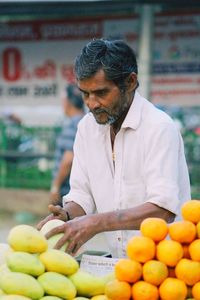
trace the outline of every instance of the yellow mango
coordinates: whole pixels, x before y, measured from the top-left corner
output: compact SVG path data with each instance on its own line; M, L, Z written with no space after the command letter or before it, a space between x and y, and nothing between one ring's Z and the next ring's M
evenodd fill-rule
M65 276L61 274L54 272L46 272L41 275L37 279L43 288L46 294L53 296L55 296L68 300L73 300L76 295L76 289L72 282Z
M47 241L41 232L40 232L35 228L33 226L21 224L16 226L11 229L8 235L8 242L11 247L16 251L22 251L32 253L39 253L44 252L48 248L48 244Z
M44 273L45 272L45 268L44 264L40 261L39 257L34 254L29 253L25 252L16 251L16 252L11 253L6 257L7 265L11 271L25 273L34 276L38 276Z
M14 294L19 295L33 299L39 299L44 295L44 291L42 287L36 279L30 275L22 273L16 272L6 271L8 272L4 272L3 276L0 276L0 288L7 294Z
M62 298L54 296L45 296L40 299L41 300L62 300ZM74 299L75 299L75 298L74 297Z
M78 270L79 266L78 262L70 255L62 251L55 249L49 249L41 254L40 254L39 258L41 261L45 266L46 271L50 271L55 272L66 275L70 275L74 273Z
M103 294L104 292L106 281L103 277L97 276L94 275L80 269L76 272L76 273L70 276L69 277L69 278L75 286L76 287L78 296L81 296L90 297Z
M31 300L31 298L26 297L19 295L5 295L0 298L2 300Z
M54 228L59 226L65 224L65 222L61 220L57 219L52 219L54 220L50 220L44 224L42 228L40 230L41 233L45 236L48 232ZM48 247L49 248L54 248L59 239L62 238L63 234L64 233L59 233L47 239ZM59 250L65 251L67 247L68 243L67 241Z

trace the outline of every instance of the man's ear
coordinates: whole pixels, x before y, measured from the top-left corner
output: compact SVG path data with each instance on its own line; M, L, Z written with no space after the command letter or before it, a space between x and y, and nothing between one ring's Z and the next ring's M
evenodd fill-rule
M127 91L130 92L134 91L136 88L138 84L137 75L136 73L132 72L128 77L126 80L127 87Z

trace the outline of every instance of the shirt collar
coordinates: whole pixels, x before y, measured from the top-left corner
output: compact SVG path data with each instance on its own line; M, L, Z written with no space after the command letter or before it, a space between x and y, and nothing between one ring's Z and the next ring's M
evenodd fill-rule
M138 92L136 91L131 105L124 121L122 124L121 128L127 128L127 127L131 128L135 130L137 129L140 123L142 112L142 98Z

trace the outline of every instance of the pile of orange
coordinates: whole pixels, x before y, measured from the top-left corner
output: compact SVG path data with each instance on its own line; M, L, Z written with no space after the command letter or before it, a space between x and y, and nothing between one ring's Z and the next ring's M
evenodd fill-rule
M106 285L105 294L109 299L118 300L127 300L131 299L136 300L180 300L191 299L200 300L200 200L191 200L184 203L181 208L182 219L173 223L167 224L162 218L147 218L141 223L140 230L140 235L135 236L128 241L126 251L128 258L119 259L115 266L115 275L116 279L111 281Z

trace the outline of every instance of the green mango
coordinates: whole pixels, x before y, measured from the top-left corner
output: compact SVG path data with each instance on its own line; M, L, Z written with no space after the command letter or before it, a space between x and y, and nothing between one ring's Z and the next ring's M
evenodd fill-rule
M72 275L69 276L69 278L75 286L76 287L78 296L92 297L93 296L104 294L105 285L107 280L104 277L96 276L80 269L77 272Z
M53 296L55 296L66 299L67 300L73 300L76 295L76 289L72 282L65 276L61 274L54 272L46 272L41 275L37 279L43 288L46 294Z
M63 234L64 233L60 233L58 234L57 234L47 239L48 247L48 248L53 249L58 241L58 240L62 238ZM63 251L64 253L67 247L68 243L69 242L66 242L59 250Z
M62 298L54 296L45 296L40 299L41 300L62 300ZM75 299L75 298L74 297L74 299Z
M31 298L26 297L19 295L3 295L5 296L0 297L1 300L31 300Z
M26 252L22 252L18 251L20 252L13 252L6 256L7 265L10 269L12 271L17 272L26 273L33 276L38 276L44 273L45 271L45 267L44 265L35 254L31 254Z
M44 291L42 287L39 282L35 278L30 275L18 272L5 271L1 277L0 275L0 288L7 294L14 294L19 295L30 298L34 300L40 299L44 295Z

